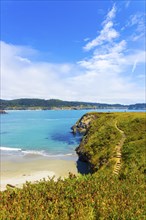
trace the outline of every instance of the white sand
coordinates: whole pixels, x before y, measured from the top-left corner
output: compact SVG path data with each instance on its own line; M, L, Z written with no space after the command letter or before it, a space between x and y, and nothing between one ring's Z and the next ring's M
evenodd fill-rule
M1 191L5 190L6 189L6 185L9 184L16 187L22 187L23 184L27 181L31 182L35 182L40 180L44 178L47 179L49 178L47 177L51 177L55 176L55 173L50 171L37 171L39 172L35 172L28 175L24 174L19 176L16 176L11 178L7 177L9 178L3 178L2 176L1 181Z
M1 177L0 182L1 190L5 190L7 184L10 184L17 187L22 187L23 184L27 181L35 182L38 181L43 178L48 179L48 177L52 177L55 176L55 180L56 179L60 177L64 178L68 176L69 172L70 172L76 175L78 174L75 161L67 160L54 160L46 159L38 158L40 159L30 160L25 160L19 161L21 160L11 161L3 161L2 159L1 166Z

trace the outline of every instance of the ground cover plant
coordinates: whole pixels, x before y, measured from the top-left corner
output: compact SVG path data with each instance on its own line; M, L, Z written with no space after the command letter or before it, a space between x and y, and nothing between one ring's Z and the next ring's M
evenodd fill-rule
M93 174L75 176L72 174L65 180L59 179L55 182L54 179L43 180L36 184L29 183L27 182L23 187L23 189L8 189L5 191L0 193L1 196L0 219L34 219L67 220L69 219L74 220L78 219L83 220L113 219L118 220L127 219L140 220L145 219L145 193L144 195L145 185L144 176L146 171L145 166L146 126L146 120L145 113L89 113L95 116L87 130L80 145L83 154L87 155L93 171ZM121 147L121 166L116 176L113 172L115 163L116 147L122 138L122 135L121 130L125 136L125 140Z

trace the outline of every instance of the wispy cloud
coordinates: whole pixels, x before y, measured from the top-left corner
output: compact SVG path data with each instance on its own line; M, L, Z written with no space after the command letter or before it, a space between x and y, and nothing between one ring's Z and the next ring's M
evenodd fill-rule
M88 37L83 40L86 42L90 40L91 39Z
M109 12L107 14L105 22L104 20L103 23L103 24L106 23L111 20L115 18L117 9L116 8L115 3L110 11L109 9Z
M137 64L138 61L136 59L132 68L132 72L133 74L136 68Z
M141 51L127 55L127 58L123 53L127 44L123 39L119 44L115 44L112 48L107 47L105 51L101 51L94 51L92 58L80 61L78 63L72 64L67 63L57 64L42 62L34 62L32 61L28 62L27 57L23 58L23 51L20 53L13 51L17 51L17 46L7 44L3 42L1 44L2 54L6 58L1 60L2 66L1 82L2 80L1 95L2 98L11 99L24 97L33 98L57 98L65 100L73 100L90 101L114 103L115 102L126 103L138 101L142 101L144 94L143 88L132 82L128 75L122 75L128 68L128 67L133 65L133 61L137 56L142 58L137 62L145 62Z
M101 45L106 42L111 42L111 41L119 36L119 34L113 27L113 20L115 16L116 12L116 6L114 5L110 11L108 13L105 20L104 20L102 24L103 26L102 30L101 30L99 35L96 38L89 42L84 46L84 50L88 51L100 45Z
M130 3L130 1L126 1L125 6L127 9L129 7Z
M80 60L75 63L56 63L33 61L32 56L40 52L24 46L19 46L1 42L1 52L2 56L1 61L1 98L11 99L24 97L33 98L45 98L47 99L54 98L66 100L75 100L86 101L116 103L125 103L145 102L145 88L142 86L144 73L141 67L144 67L145 63L145 50L135 50L131 48L125 38L123 38L119 30L117 31L115 27L114 21L116 17L117 10L115 4L109 12L108 12L106 17L102 24L102 28L99 34L92 40L89 39L84 48L86 51L90 51L90 55L85 59ZM131 21L131 25L135 25L137 19L133 18ZM138 81L134 80L133 75L137 76Z
M140 39L145 37L145 33L146 21L145 23L146 19L146 15L142 13L139 12L135 14L130 16L130 17L128 22L123 29L129 28L133 28L134 30L131 36L130 37L131 40L134 41L140 40Z

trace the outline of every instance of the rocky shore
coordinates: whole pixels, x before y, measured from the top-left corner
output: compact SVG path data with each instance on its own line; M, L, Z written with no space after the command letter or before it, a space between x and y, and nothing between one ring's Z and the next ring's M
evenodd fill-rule
M7 114L7 112L3 110L0 110L0 114Z
M93 113L88 113L84 115L83 114L82 118L77 121L75 125L71 127L73 134L80 134L82 135L82 139L80 145L76 148L76 152L78 156L80 161L87 162L90 168L91 167L92 167L89 161L90 161L89 156L85 151L84 148L84 143L86 135L90 127L91 123L96 117L97 116Z
M76 133L85 134L88 129L90 125L91 121L95 119L95 117L94 113L90 114L92 113L89 113L84 115L81 117L82 118L78 120L75 125L71 127L73 133L76 134Z

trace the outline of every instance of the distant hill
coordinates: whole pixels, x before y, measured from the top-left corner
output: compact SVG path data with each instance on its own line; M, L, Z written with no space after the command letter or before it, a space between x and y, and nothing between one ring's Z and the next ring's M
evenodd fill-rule
M71 101L64 101L56 99L45 100L43 99L31 99L23 98L25 99L6 100L0 100L1 108L1 110L20 109L20 110L33 109L40 109L44 110L57 109L100 109L115 108L119 109L121 108L133 110L144 109L146 109L146 103L140 103L129 105L114 104L98 103L85 102Z

